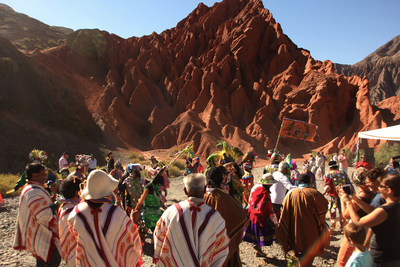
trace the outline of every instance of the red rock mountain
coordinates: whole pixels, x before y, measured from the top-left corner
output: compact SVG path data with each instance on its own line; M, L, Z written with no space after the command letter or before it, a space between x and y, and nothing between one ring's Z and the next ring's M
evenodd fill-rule
M321 62L314 60L308 51L298 48L282 31L280 26L260 0L226 0L209 7L201 4L174 28L139 38L134 37L127 39L96 30L80 30L69 35L66 45L40 51L29 56L17 55L32 64L32 77L45 77L35 89L35 94L49 95L53 110L41 105L27 105L27 109L32 108L58 116L59 111L71 115L86 138L92 136L85 130L90 127L94 136L101 130L105 145L109 147L122 146L142 149L180 147L192 141L197 155L206 156L215 149L216 140L223 139L245 151L253 146L261 155L275 146L281 122L284 117L300 120L319 125L316 143L281 138L278 149L296 156L317 148L329 152L344 147L354 148L358 131L382 127L393 123L393 115L371 105L369 99L369 81L355 76L347 77L336 73L332 61ZM28 91L30 85L39 82L38 78L20 87ZM39 117L38 120L44 128L47 122ZM62 130L71 133L74 125ZM23 78L23 74L16 72L16 77ZM94 122L98 128L90 126ZM1 78L8 81L9 76Z

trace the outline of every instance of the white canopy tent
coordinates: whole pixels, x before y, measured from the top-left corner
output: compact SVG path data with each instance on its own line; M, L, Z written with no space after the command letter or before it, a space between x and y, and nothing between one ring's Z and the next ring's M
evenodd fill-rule
M394 126L367 131L363 132L359 132L358 135L359 138L370 139L376 139L394 141L400 141L400 125L395 125L397 126Z

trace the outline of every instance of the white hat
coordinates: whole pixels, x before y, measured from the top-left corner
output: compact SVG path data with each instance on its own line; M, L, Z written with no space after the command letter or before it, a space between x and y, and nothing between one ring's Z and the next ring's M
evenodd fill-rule
M278 182L274 179L272 174L268 173L267 173L265 174L264 174L260 180L260 183L266 185L272 185Z
M81 197L86 200L95 199L99 199L112 194L115 189L117 188L118 184L118 180L115 179L101 170L93 170L88 176L87 183L85 189L81 193Z

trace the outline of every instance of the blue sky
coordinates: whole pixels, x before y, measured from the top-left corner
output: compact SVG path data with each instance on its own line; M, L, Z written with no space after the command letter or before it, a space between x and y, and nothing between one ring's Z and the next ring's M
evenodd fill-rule
M263 0L264 7L271 11L276 21L280 23L284 33L296 44L300 47L309 50L314 58L320 60L328 59L336 63L353 64L361 60L396 36L400 34L399 0L337 0L333 1L321 0ZM173 27L190 13L201 2L209 6L222 1L208 0L201 1L189 0L89 0L4 0L0 2L11 6L15 11L26 14L47 24L54 26L62 26L74 29L95 28L113 33L125 38L150 34L154 31L158 33Z

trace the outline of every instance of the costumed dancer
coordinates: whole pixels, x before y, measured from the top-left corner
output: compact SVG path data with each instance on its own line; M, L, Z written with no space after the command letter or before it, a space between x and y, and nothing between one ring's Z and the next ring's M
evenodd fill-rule
M34 149L29 153L29 160L33 163L37 163L41 164L48 158L47 154L44 150ZM57 175L50 169L46 168L47 178L45 187L48 192L51 193L51 191L49 188L53 186L57 179ZM14 189L6 193L9 193L15 192L17 191L25 185L27 180L26 173L27 172L23 172L20 178L17 182L14 187Z
M242 172L238 165L237 164L233 162L229 162L224 165L225 168L228 174L228 180L227 184L229 187L229 194L242 205L247 205L247 200L244 199L244 187L241 182L240 180L242 176Z
M195 172L193 165L193 160L189 155L186 159L185 166L185 174L183 175L188 175Z
M153 178L158 175L163 177L163 184L158 187L160 194L162 204L163 206L166 201L167 192L167 188L169 188L169 181L167 173L167 167L165 166L161 167L157 167L156 169L149 169L148 172L149 176L150 174ZM164 191L164 195L163 193Z
M270 186L276 183L272 175L268 173L263 175L260 181L260 183L254 186L251 191L249 201L248 211L250 218L250 222L249 226L245 228L243 238L244 241L254 244L254 248L257 252L256 257L264 257L266 256L261 247L272 245L276 226L278 222L275 212L274 212L269 190Z
M78 178L82 181L84 181L86 180L86 176L85 174L87 170L87 165L88 167L87 160L89 159L89 155L79 154L75 156L75 164L76 168L75 171L71 172L68 177L72 177L74 176Z
M140 211L143 205L143 218L147 232L149 229L153 232L157 222L163 213L161 209L162 204L161 197L160 187L163 186L164 180L163 176L158 173L156 173L152 181L146 185L144 191L142 195L138 201L138 203L134 209L135 217L139 217Z
M241 165L245 164L243 163L248 163L253 167L254 162L257 155L254 151L253 149L249 149L251 150L245 154L242 159Z
M315 175L311 171L312 166L306 161L304 165L303 173L308 175L310 178L310 187L317 189Z
M278 170L279 163L282 161L282 157L280 153L279 155L279 152L272 152L276 150L269 150L267 156L268 157L269 155L270 159L270 165L265 166L264 169L263 174L269 173L272 174L276 171ZM270 153L271 151L271 155Z
M298 181L300 174L298 170L297 169L297 165L295 161L293 159L291 163L290 174L290 180L293 185L298 186Z
M126 204L121 202L124 200L122 200L119 188L122 183L127 176L123 168L122 162L118 161L114 163L114 169L112 169L109 173L112 177L119 181L119 184L116 190L113 195L113 199L112 203L120 207L125 205Z
M339 221L342 229L344 223L342 213L340 199L337 190L336 191L337 186L350 184L352 186L348 176L344 171L338 171L338 165L336 161L331 161L328 163L330 170L324 177L324 194L329 194L329 201L330 219L332 224L331 227L333 230L335 227L337 214L337 210L339 214Z
M127 212L127 214L130 214L131 210L136 207L137 203L143 192L143 187L141 181L141 176L140 169L135 167L131 162L127 167L126 169L128 176L124 180L122 183L122 190L124 191L125 199L125 209Z
M254 178L252 172L252 165L248 162L246 162L242 165L244 173L240 180L244 188L244 193L243 191L245 201L247 202L249 198L251 188L254 186Z
M195 160L193 164L193 167L196 173L202 173L204 172L204 168L200 162L200 158L199 157L195 157Z
M143 186L141 180L141 171L143 168L143 166L139 164L133 164L131 163L127 165L126 170L129 176L123 181L121 189L123 190L125 198L125 203L124 207L128 215L131 214L132 209L134 209L137 205L139 200L143 193ZM134 218L134 223L138 226L140 235L143 242L145 240L145 236L146 230L144 222L142 216L137 216L137 218ZM138 212L138 213L142 212L142 207Z
M151 167L154 169L158 168L157 167L161 168L165 166L164 162L160 161L159 161L153 156L152 155L150 159L151 163Z

